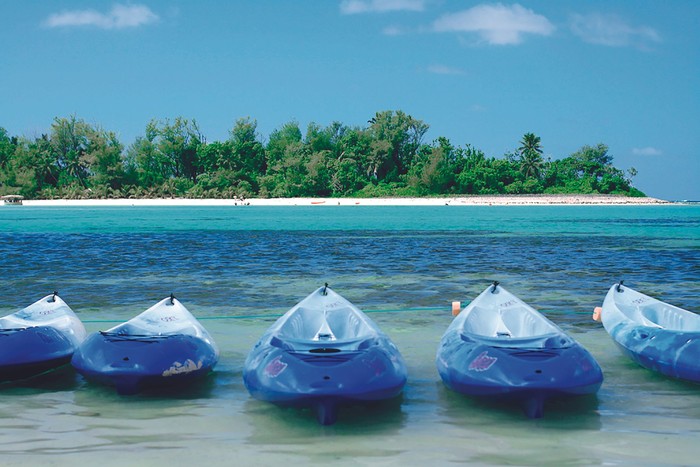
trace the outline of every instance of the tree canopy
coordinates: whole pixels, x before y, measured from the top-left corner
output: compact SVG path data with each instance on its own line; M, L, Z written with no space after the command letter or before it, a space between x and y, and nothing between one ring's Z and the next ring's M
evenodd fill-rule
M430 196L468 194L526 194L553 193L645 195L632 186L633 168L626 173L613 166L613 157L605 144L586 145L566 157L544 159L541 138L530 132L523 134L516 151L498 157L488 156L472 145L456 146L445 137L425 142L430 125L401 111L379 111L362 127L333 122L326 127L311 122L304 133L296 121L290 121L271 132L266 142L258 132L256 119L238 118L225 141L208 141L195 121L182 118L149 121L142 135L126 147L115 134L76 117L55 118L48 133L34 138L13 136L0 126L0 195L20 194L28 198L69 198L170 197L210 198L255 197L325 197Z

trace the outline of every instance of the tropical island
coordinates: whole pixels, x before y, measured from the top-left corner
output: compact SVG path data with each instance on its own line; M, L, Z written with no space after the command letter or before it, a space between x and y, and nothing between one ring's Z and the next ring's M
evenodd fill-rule
M613 195L625 197L646 197L632 185L635 169L625 172L613 166L613 158L605 144L585 145L571 155L545 159L541 139L533 133L524 133L516 149L497 158L469 145L456 146L443 136L431 142L424 141L429 125L399 110L378 112L362 127L349 127L337 121L325 127L311 123L303 134L297 122L291 121L274 130L265 141L258 133L256 119L237 119L226 141L208 141L195 121L181 118L149 121L143 135L126 147L116 134L74 116L54 119L49 132L33 139L11 135L0 126L0 195L20 195L29 200L145 199L166 198L241 200L245 199L300 198L406 198L520 195L551 195L563 200L565 195Z

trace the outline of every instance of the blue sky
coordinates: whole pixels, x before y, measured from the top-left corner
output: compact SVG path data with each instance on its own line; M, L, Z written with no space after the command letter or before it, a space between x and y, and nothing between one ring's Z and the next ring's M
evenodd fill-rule
M117 133L126 146L143 133L148 120L181 117L196 119L209 141L226 139L237 118L256 118L262 139L289 121L298 121L303 131L311 121L324 126L336 121L362 128L377 111L402 110L430 125L427 141L444 136L457 146L472 145L497 158L514 149L526 131L540 136L546 157L563 158L587 144L607 143L617 168L637 168L634 184L648 195L668 199L700 199L700 2L692 0L657 1L641 0L569 0L502 2L431 0L256 0L222 1L137 0L128 2L0 0L0 123L10 134L33 137L47 131L54 118L73 115Z

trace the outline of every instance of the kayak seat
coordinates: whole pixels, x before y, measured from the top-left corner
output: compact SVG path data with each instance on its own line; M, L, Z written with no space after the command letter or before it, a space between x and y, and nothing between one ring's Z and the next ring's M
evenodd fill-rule
M372 328L353 311L346 308L332 310L327 312L325 317L328 324L333 331L336 339L340 341L361 339L375 335L375 330Z
M324 313L318 310L299 308L282 324L279 330L280 338L290 338L296 340L302 340L317 341L322 340L341 341L360 338L373 334L371 330L356 314L343 309L330 310Z
M524 310L521 308L517 307L515 308L501 309L499 312L501 319L513 338L523 338L535 336L539 336L551 333L553 330L551 326L541 315L532 313L528 310Z
M617 303L617 306L621 313L627 317L627 318L644 326L660 328L667 326L662 325L663 318L658 315L652 302L652 306L642 307L636 305L624 303Z
M487 337L511 338L512 334L502 319L499 311L495 313L490 309L474 306L464 323L464 332Z
M300 351L316 348L320 345L349 350L359 346L366 338L374 336L374 331L353 312L350 312L346 309L337 309L324 312L317 310L302 308L298 308L281 326L275 339Z
M659 328L666 327L673 328L662 324L665 319L657 314L657 310L653 308L647 308L645 309L637 307L636 312L639 321L645 326Z
M464 331L470 333L491 338L506 339L518 339L549 334L553 332L551 325L542 317L520 308L499 309L496 313L491 309L476 306L471 311L464 325Z
M298 308L282 325L279 330L279 337L285 340L301 341L304 340L313 341L319 334L324 332L326 328L330 331L333 338L335 337L323 314L315 310L302 308Z

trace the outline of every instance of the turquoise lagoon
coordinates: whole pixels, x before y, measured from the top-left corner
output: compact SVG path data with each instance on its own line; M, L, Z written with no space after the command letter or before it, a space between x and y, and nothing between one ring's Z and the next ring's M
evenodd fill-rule
M344 465L433 465L457 463L504 465L652 465L695 464L700 457L700 386L667 379L637 366L620 354L600 324L589 319L611 285L621 278L632 287L694 311L700 311L700 205L657 206L506 206L372 207L368 206L226 207L0 207L0 312L8 314L56 290L79 315L90 332L108 328L174 293L212 333L222 352L219 366L205 382L182 393L120 397L112 390L85 382L69 368L22 383L0 386L1 465L96 463L107 465L181 465L204 462L215 465L333 464ZM409 380L401 399L380 407L347 409L334 427L319 426L310 412L279 408L250 398L241 381L245 354L274 319L324 282L366 311L398 345L409 366ZM604 370L606 380L596 397L552 402L541 420L528 420L517 408L484 403L450 392L441 384L433 361L439 339L451 320L450 302L468 302L495 279L564 328L592 352Z

